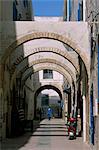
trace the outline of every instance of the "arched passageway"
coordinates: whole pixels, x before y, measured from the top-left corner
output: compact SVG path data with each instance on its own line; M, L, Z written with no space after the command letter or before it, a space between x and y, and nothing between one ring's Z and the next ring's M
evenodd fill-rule
M46 118L47 116L47 110L49 106L53 109L53 117L55 117L55 111L57 111L57 117L62 117L62 111L61 107L62 99L62 94L60 90L61 89L59 89L56 87L52 85L46 85L42 86L36 90L34 97L34 118L38 117L37 116L37 112L38 108L37 104L37 100L40 101L37 99L39 94L41 94L39 97L39 100L41 97L41 105L39 105L39 109L41 110L40 113L41 117L40 115L40 119ZM45 90L49 90L46 92L48 94L44 94L40 93ZM52 92L52 95L54 95L54 100L52 96L52 100L50 97L50 92ZM56 94L57 93L59 96L56 95ZM56 91L56 93L55 93L54 91ZM58 103L59 101L60 105ZM50 91L51 89L52 91ZM56 105L56 109L55 107ZM53 102L54 101L56 102ZM59 110L56 110L57 109Z
M78 77L80 80L78 81L78 85L82 83L81 82L84 83L84 86L83 85L83 84L82 85L79 90L79 88L78 87L78 91L84 89L82 88L86 85L87 88L88 86L88 80L85 80L85 78L89 79L89 69L88 60L86 56L85 56L83 51L80 50L79 46L75 45L77 44L71 41L73 40L70 40L64 36L54 33L49 33L45 32L47 33L39 32L41 33L33 33L25 36L21 38L16 41L7 49L8 51L8 53L4 55L3 59L2 57L2 62L5 62L7 58L8 57L10 56L12 51L17 47L28 41L30 41L34 39L39 39L44 38L56 40L60 41L65 44L69 47L73 49L80 57L82 59L80 59L82 63L80 64L79 62L79 65L82 65L83 66L80 71L80 75L78 75ZM85 91L84 95L86 96L86 106L88 107L88 103L87 102L89 99L88 100L88 95L89 89L87 90L83 90ZM15 68L13 69L16 69L15 74L11 77L15 80L16 77L17 79L16 73L18 70L21 74L21 70L19 71L17 67L14 65ZM85 70L84 73L86 73L86 77L82 80L82 76L81 73L83 69ZM31 59L32 60L31 62L31 66L37 63L37 62ZM25 68L25 69L29 67L29 63L27 60L27 64ZM72 59L71 60L69 59L70 57L68 59L73 65L74 66L75 66L73 61L71 61ZM39 59L38 63L42 63L40 62L44 61L44 58L40 61ZM64 57L65 60L67 58L65 57L60 53L62 52L59 52L62 57ZM51 57L50 59L46 61L49 62L51 61ZM41 49L38 53L38 54L41 53ZM24 68L22 65L23 69L22 71L24 72ZM52 60L54 61L55 64L56 62L56 60ZM65 67L66 62L63 64ZM78 70L80 70L77 67L75 68ZM60 60L58 63L59 66L60 62ZM87 112L87 116L89 113L90 112ZM78 102L79 100L79 95L78 97ZM35 54L37 53L33 54L33 55L37 55ZM18 62L21 62L23 59L20 61ZM18 64L20 65L22 63ZM63 68L66 69L66 67ZM57 53L56 51L55 54ZM31 55L30 56L32 59ZM88 120L87 121L88 123Z
M28 78L30 76L34 73L41 70L46 69L48 69L56 71L63 75L64 77L65 78L66 78L71 86L73 80L75 83L75 80L74 76L75 76L73 73L69 72L69 68L68 67L62 68L64 67L57 65L59 64L55 64L51 62L42 61L44 62L36 64L31 67L30 67L27 69L25 71L22 75L22 81L24 86L24 83Z
M6 62L5 61L7 58L15 48L22 44L26 42L34 39L38 39L45 38L52 39L60 41L64 43L70 47L74 49L74 51L75 51L79 54L83 61L86 67L87 73L89 73L89 62L86 62L90 59L87 59L83 51L81 53L81 49L80 51L79 47L77 47L76 43L74 43L71 39L69 40L70 39L65 37L67 36L63 36L55 33L52 33L48 32L50 33L44 32L39 32L35 33L29 34L19 39L12 44L6 49L7 53L6 52L3 58L2 57L2 62Z

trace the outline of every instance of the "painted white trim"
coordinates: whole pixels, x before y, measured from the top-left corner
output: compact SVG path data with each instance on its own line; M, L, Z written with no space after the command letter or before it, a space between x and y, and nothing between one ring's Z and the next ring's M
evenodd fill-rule
M94 105L93 110L94 108L94 116L98 116L98 99L95 99Z
M86 100L84 94L83 97L83 142L86 142Z
M86 19L86 0L83 0L83 20L85 23Z

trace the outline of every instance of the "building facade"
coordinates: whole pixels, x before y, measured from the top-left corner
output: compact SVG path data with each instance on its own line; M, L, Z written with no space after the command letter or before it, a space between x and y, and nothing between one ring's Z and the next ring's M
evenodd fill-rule
M66 16L67 14L67 21L84 21L88 22L90 33L89 35L91 52L90 57L91 58L90 61L90 104L89 108L90 112L90 134L89 143L93 145L94 145L95 149L98 149L99 147L99 143L98 138L99 140L98 128L99 124L98 120L99 116L99 107L98 87L99 87L97 83L98 83L98 57L99 37L99 2L96 0L67 0L66 3L67 11ZM85 85L84 88L85 90ZM83 91L85 91L84 89ZM83 74L83 71L82 72ZM83 101L84 103L84 100Z
M29 20L27 21L33 20L32 9L32 1L30 0L21 0L23 1L17 0L5 1L1 0L0 5L2 9L0 17L1 17L0 20L5 21L24 21Z
M91 64L90 69L91 77L90 75L91 80L89 81L91 81L90 86L91 87L90 92L90 142L93 146L93 148L97 150L99 147L99 134L98 130L99 124L99 103L98 99L99 101L98 92L98 75L99 77L98 72L98 54L99 38L98 40L99 34L99 2L96 0L89 0L91 1L86 1L86 21L88 21L90 26L91 33L90 37L91 43Z
M97 131L98 121L98 110L97 106L98 94L98 86L97 69L98 61L97 57L98 39L99 34L97 35L99 29L97 21L98 19L98 12L94 10L98 11L98 0L94 2L95 7L88 7L93 3L89 3L92 1L79 0L76 1L72 0L64 1L65 6L64 9L64 19L59 21L58 19L53 21L53 18L43 20L42 16L39 21L35 20L35 15L32 19L36 21L31 21L31 9L30 1L25 0L21 1L17 0L18 1L9 1L4 5L4 1L0 1L2 7L1 12L1 32L2 39L0 47L0 111L1 109L0 116L0 138L2 139L6 137L11 134L13 130L17 133L17 129L19 125L14 126L14 121L16 121L13 114L18 114L18 110L24 109L26 116L27 120L32 120L36 115L36 100L40 92L45 89L50 88L54 88L59 94L62 100L63 97L65 111L72 115L80 115L81 119L81 124L83 135L83 141L95 144L99 138L97 138L98 135L95 136L93 128L96 124L95 130ZM59 79L61 77L56 74L57 79L57 83L52 80L53 74L52 70L60 73L63 77L60 84ZM40 80L38 71L44 70L41 74L41 78L44 72L42 83ZM5 12L4 11L9 5L9 9ZM50 82L45 78L50 77ZM92 13L96 12L93 17ZM93 113L93 107L95 111ZM95 118L95 123L93 121ZM94 9L93 11L90 9Z
M85 0L75 0L77 1L73 0L66 0L65 3L65 7L68 7L64 9L64 12L66 12L65 15L67 19L64 20L71 21L84 21L85 19Z

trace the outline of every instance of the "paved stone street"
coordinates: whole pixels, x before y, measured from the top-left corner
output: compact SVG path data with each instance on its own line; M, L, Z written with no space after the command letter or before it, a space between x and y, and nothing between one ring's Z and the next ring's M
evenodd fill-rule
M66 128L62 119L53 119L49 121L49 120L46 119L42 121L41 120L40 127L38 127L36 131L31 134L29 133L23 134L25 135L18 138L10 139L6 139L2 144L1 150L90 150L90 146L82 142L82 138L77 137L77 139L75 140L68 140L68 136L66 136Z

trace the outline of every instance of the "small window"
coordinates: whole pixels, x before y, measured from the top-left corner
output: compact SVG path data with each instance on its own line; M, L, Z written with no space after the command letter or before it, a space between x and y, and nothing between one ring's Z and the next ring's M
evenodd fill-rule
M17 19L18 12L17 11L16 4L17 6L16 1L14 1L13 4L13 21L16 21Z
M43 79L52 79L53 77L53 71L51 70L46 69L44 70L43 71Z
M18 2L19 1L15 0L15 4L18 5Z
M27 0L23 0L23 3L25 8L28 7L28 1Z
M79 3L78 10L78 21L82 21L83 19L83 3Z

